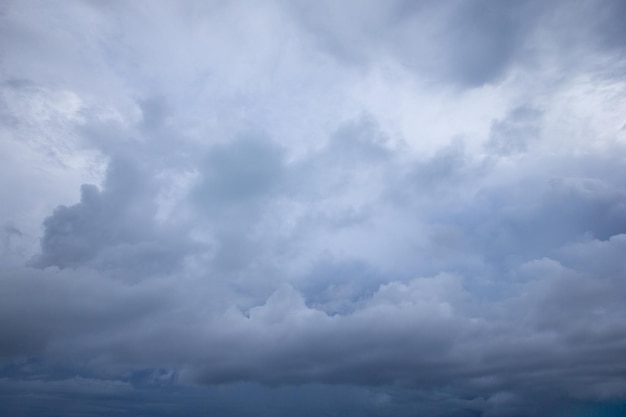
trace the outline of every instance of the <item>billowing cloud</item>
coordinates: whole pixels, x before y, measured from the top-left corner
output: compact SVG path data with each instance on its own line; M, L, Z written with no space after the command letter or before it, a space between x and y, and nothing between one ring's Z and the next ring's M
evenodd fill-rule
M86 184L81 187L81 202L69 207L63 206L57 207L51 216L43 220L44 233L41 239L41 252L33 261L34 266L43 268L53 266L61 268L74 268L88 264L99 270L116 271L125 274L133 274L137 280L147 275L168 273L179 267L185 255L192 249L190 243L173 232L167 233L167 228L157 224L154 219L156 210L154 199L153 185L129 161L116 159L110 162L102 192L94 185Z
M625 10L620 1L470 1L262 2L248 5L225 2L96 3L79 0L62 3L8 1L0 7L0 183L2 238L0 265L0 413L10 415L202 415L537 416L556 413L618 412L626 399L625 346L626 239L624 46L622 25Z

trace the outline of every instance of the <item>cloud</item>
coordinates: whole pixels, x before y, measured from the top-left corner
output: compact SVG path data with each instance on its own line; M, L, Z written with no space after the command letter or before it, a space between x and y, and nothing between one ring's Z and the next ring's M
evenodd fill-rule
M625 147L623 61L619 24L623 7L612 1L434 2L264 2L253 5L219 2L103 4L77 0L64 5L8 2L2 6L0 93L0 221L4 235L0 272L0 414L228 415L537 416L620 404L626 397L623 366L624 266L626 203L623 187Z
M262 197L269 197L281 181L283 161L280 148L274 146L266 139L243 138L224 145L217 145L209 151L203 166L200 183L197 187L198 200L202 200L205 206L226 204L232 207L237 204Z
M328 2L322 2L315 5L300 5L292 6L296 16L328 52L338 59L356 65L372 66L381 55L396 60L410 69L436 80L455 84L465 87L476 87L500 80L514 64L523 63L527 58L527 45L535 34L535 29L543 19L548 19L549 9L534 0L517 2L513 6L490 0L475 0L468 2L451 1L443 4L429 1L415 3L404 1L395 1L384 3L372 1L362 3L348 2L338 6ZM359 18L350 20L346 17L355 15Z
M123 159L114 159L109 166L103 192L94 185L82 185L81 190L81 201L73 206L59 206L44 222L45 231L41 243L41 253L33 261L33 265L42 268L53 266L64 268L74 268L89 265L101 270L116 271L131 276L135 279L156 274L165 274L178 268L191 246L184 238L171 232L154 221L156 210L153 187L131 162ZM180 244L180 250L171 250Z
M521 107L513 110L508 117L503 120L494 122L491 129L490 136L487 146L494 151L494 153L506 156L527 151L529 146L532 141L538 140L540 133L538 127L540 124L541 112L535 109Z

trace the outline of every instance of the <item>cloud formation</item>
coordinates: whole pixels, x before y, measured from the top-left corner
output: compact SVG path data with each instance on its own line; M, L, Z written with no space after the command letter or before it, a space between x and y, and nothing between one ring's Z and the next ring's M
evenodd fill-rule
M263 2L248 5L225 2L97 3L77 0L63 3L9 1L0 6L0 187L3 242L0 265L0 414L42 416L74 412L84 415L205 415L536 416L554 413L618 412L626 397L625 349L626 231L625 158L626 154L623 9L622 1L469 1Z

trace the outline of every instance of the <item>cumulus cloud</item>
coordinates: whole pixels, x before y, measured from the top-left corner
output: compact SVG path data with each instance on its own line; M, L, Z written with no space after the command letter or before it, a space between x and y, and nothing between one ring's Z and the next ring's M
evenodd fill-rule
M347 415L536 416L559 412L582 413L590 407L619 407L626 398L624 305L626 232L625 155L622 8L620 1L524 1L511 4L491 0L431 2L263 2L253 5L217 2L96 3L78 0L64 3L6 2L1 6L0 133L0 217L3 233L0 273L0 413L41 416L75 412L84 415Z
M156 208L151 184L129 160L115 159L109 165L105 182L101 192L96 185L86 184L81 187L81 201L73 206L60 206L43 222L44 232L41 242L41 253L33 259L33 265L42 268L53 266L61 268L73 268L90 265L100 270L114 271L130 275L134 275L136 279L155 274L165 274L177 268L192 246L185 239L157 224L154 219Z

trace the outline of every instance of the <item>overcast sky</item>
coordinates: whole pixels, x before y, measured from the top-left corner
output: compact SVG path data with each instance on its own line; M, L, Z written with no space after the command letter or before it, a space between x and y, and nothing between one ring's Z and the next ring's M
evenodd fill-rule
M626 398L626 2L622 0L334 0L190 1L0 0L0 413L4 416L235 416L458 417L621 416Z

